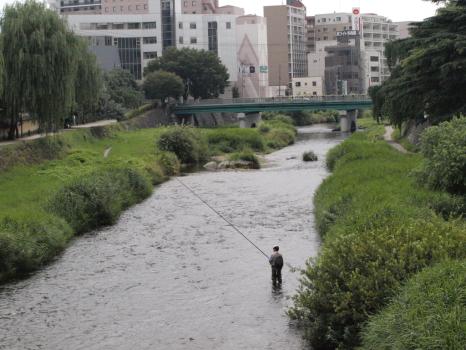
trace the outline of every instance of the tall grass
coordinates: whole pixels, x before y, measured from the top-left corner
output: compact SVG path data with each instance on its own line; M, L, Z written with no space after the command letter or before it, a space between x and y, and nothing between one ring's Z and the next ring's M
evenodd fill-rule
M150 183L157 185L180 172L180 160L175 153L161 150L158 146L161 136L173 128L144 129L124 131L117 126L86 130L78 130L24 144L15 145L0 149L0 283L20 274L37 269L54 258L66 245L74 235L86 232L99 226L114 223L122 210L148 196L151 190ZM219 129L188 129L191 138L205 141L194 156L199 162L208 156L228 152L240 152L248 148L260 153L266 150L266 135L255 129L223 128Z
M445 193L431 191L417 185L415 177L410 174L418 167L422 160L420 155L403 155L377 139L383 130L379 128L365 133L356 133L349 139L330 151L327 158L327 166L334 172L319 188L314 199L317 228L324 239L322 250L317 259L308 262L303 273L300 290L294 299L294 306L289 311L290 316L299 320L306 327L306 335L314 349L354 348L360 344L360 330L370 315L381 311L406 280L424 268L449 258L466 258L466 226L462 218L446 221L435 212L440 208L455 208L456 199Z

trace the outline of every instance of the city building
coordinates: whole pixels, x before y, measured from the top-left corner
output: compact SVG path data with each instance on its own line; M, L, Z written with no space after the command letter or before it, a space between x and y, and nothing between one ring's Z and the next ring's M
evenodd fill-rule
M296 77L306 77L308 68L307 61L307 57L306 38L307 34L306 27L306 9L303 3L297 0L287 0L287 5L271 6L264 6L264 16L267 20L267 37L268 51L269 83L275 94L285 95L285 91L292 94L292 79Z
M238 71L237 86L240 97L254 98L259 97L271 97L269 86L267 37L267 26L265 18L254 15L240 16L236 20L236 28L238 48L237 53Z
M398 39L400 36L398 24L392 22L385 17L374 14L359 14L359 9L353 9L353 13L336 13L315 15L313 20L309 20L314 29L314 38L309 26L306 44L308 48L308 75L324 77L325 83L325 93L334 93L340 91L351 93L358 91L365 94L370 86L379 85L388 78L390 74L385 56L385 45L388 41ZM349 58L356 57L354 49L342 44L339 35L344 36L353 31L357 39L361 54L358 60L359 71L362 81L356 81L354 77L347 82L343 79L343 87L348 83L347 90L341 86L337 89L336 81L341 79L333 79L335 68L326 67L326 63L336 65L341 60L334 57L341 54ZM351 70L355 74L356 65ZM333 58L327 58L331 54ZM330 82L325 81L331 78Z
M363 49L366 63L365 68L365 85L366 91L370 86L379 85L389 78L390 73L385 55L385 44L390 41L398 39L400 35L398 25L385 17L374 14L362 14L362 39L364 43Z
M364 69L363 65L360 38L359 32L355 30L342 31L336 32L337 44L333 46L329 46L325 47L326 54L325 61L325 95L339 95L360 94L364 94Z
M394 22L394 24L398 25L399 35L399 39L403 39L407 38L411 36L409 32L412 26L415 22L407 21L403 22Z
M301 97L324 96L324 90L323 81L322 77L309 77L293 78L292 82L293 86L293 95L297 97Z
M307 53L315 52L315 16L307 16L306 19L306 45Z

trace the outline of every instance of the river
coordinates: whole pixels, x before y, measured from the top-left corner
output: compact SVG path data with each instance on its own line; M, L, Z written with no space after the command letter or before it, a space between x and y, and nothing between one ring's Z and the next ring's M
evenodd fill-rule
M289 267L302 267L308 257L316 255L320 244L319 237L313 226L312 201L313 193L328 174L324 165L324 154L345 137L334 133L326 126L319 125L300 129L299 140L296 144L266 156L268 165L260 171L199 172L183 177L182 181L196 191L200 196L232 222L265 252L270 253L274 245L279 245L285 260L282 289L276 289L271 286L270 271L266 258L179 183L172 180L160 186L150 198L125 212L116 225L104 228L75 239L67 250L53 263L26 279L0 287L0 349L94 350L161 349L306 349L299 330L294 329L285 313L298 284L299 274ZM300 160L303 151L312 150L319 156L319 162L305 163Z

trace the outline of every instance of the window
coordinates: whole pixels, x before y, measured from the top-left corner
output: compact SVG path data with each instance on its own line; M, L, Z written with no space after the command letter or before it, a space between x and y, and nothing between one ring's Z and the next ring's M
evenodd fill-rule
M195 22L191 22L190 25L190 29L196 29L197 27Z
M326 22L326 18L322 18L322 22L325 23Z
M301 82L297 81L299 82L296 82L295 85L296 87L300 87L301 86Z
M143 22L143 29L155 29L156 27L156 22Z
M116 12L116 7L113 7L113 12Z
M378 66L375 66L371 67L371 72L379 72L379 67Z
M379 81L379 77L371 77L371 82L376 83L380 82Z
M378 62L379 61L379 57L377 56L371 56L370 59L371 62Z
M179 38L179 44L183 44L184 42L183 38L181 35Z
M190 43L193 44L197 44L197 38L195 37L191 37L190 39Z
M231 29L231 22L226 22L226 29Z
M179 22L179 27L178 25L179 29L183 29L183 22Z
M143 39L143 43L146 44L156 44L157 42L157 37L144 37Z
M325 36L324 35L323 40L328 40L328 38L329 37Z
M144 52L143 54L143 58L146 59L152 59L157 58L157 52L155 51L151 51L153 52Z
M120 30L124 29L124 24L122 23L113 23L112 28L112 29L116 29Z
M184 1L184 7L187 7L188 5L188 1Z
M317 82L315 81L313 81L312 84L312 86L317 86Z
M197 6L197 5L196 1L192 1L192 5L193 7Z
M140 9L140 5L136 5L136 10L139 10Z
M140 29L140 23L128 23L128 29Z
M313 93L313 96L317 96L317 92L313 91L312 95Z
M336 17L336 21L340 22L341 21L341 17Z
M217 22L208 22L208 47L209 51L214 51L212 52L218 53L218 34L217 30L218 26L217 27Z

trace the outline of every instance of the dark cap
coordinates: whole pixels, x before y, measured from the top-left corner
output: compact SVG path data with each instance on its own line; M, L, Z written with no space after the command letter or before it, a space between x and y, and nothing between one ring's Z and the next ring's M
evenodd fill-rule
M279 251L279 246L274 246L273 249L275 251Z

